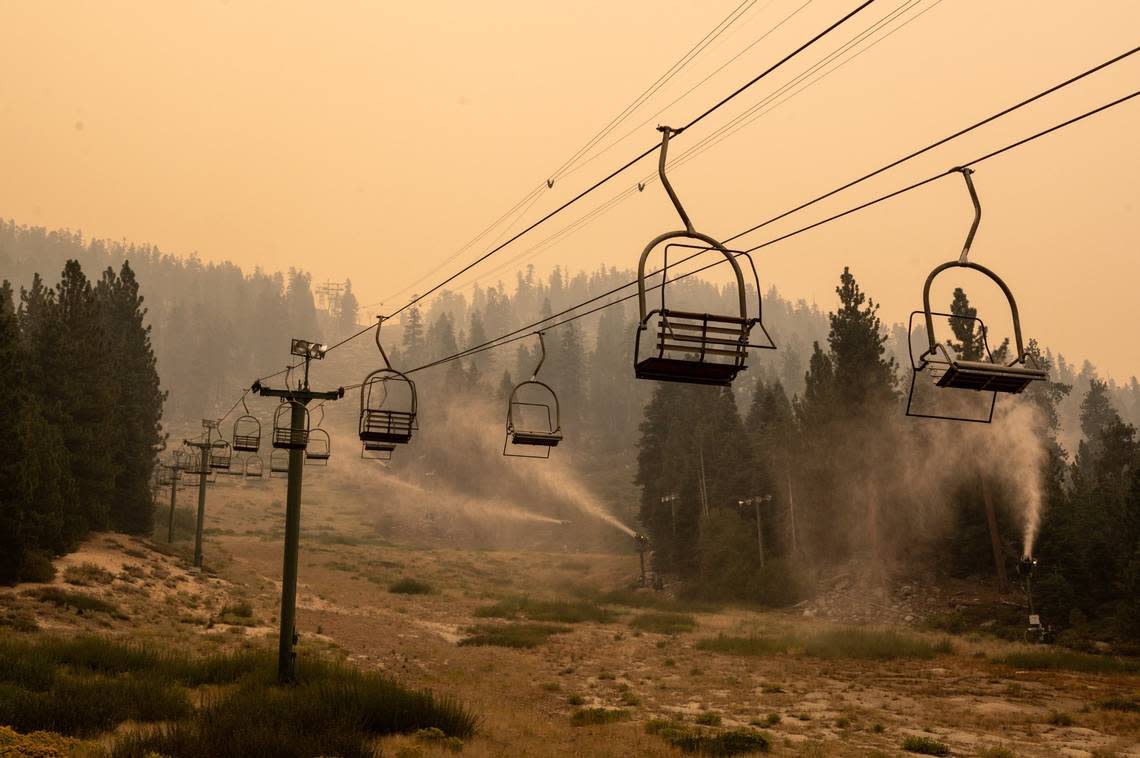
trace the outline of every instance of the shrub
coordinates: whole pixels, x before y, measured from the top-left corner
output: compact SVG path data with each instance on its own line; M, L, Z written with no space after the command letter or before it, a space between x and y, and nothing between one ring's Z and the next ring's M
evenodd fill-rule
M630 719L629 711L622 709L613 709L597 707L590 708L579 708L571 715L571 724L576 727L580 726L609 724Z
M1050 725L1057 726L1068 727L1074 725L1074 720L1071 714L1063 712L1059 712L1053 711L1050 716L1049 721Z
M997 659L998 662L1020 669L1043 670L1067 670L1091 673L1140 673L1140 660L1122 659L1063 650L1043 650L1013 653Z
M216 621L220 623L238 626L253 626L258 623L251 604L247 601L241 601L234 604L227 604L220 610Z
M74 736L88 736L110 729L127 720L146 722L171 720L187 716L192 710L187 694L181 687L147 677L90 677L81 679L59 678L48 691L39 691L21 688L10 684L0 685L0 722L22 732L44 730Z
M39 630L39 625L34 615L26 611L14 609L0 613L0 627L7 628L17 632L34 632Z
M933 738L925 736L910 736L905 738L902 744L902 748L907 751L921 754L939 756L946 756L950 754L950 750L947 745Z
M410 690L381 675L314 660L298 666L298 682L288 686L277 686L267 670L265 676L246 678L231 695L215 695L189 719L122 736L113 747L112 758L144 758L149 752L191 758L224 758L257 755L305 758L316 755L337 755L346 758L374 758L373 738L392 733L426 733L422 730L438 730L446 747L454 749L452 738L468 737L477 729L477 718L451 698L439 698L425 690Z
M588 601L566 601L562 600L548 601L535 600L525 597L516 597L476 609L475 617L515 619L521 616L531 620L564 623L577 623L587 621L593 621L601 623L612 621L615 616L614 612Z
M24 554L19 573L19 581L26 582L47 583L53 581L56 575L56 570L53 564L51 555L45 551L33 550Z
M430 584L413 578L404 578L389 585L388 589L389 593L415 595L422 595L431 594L435 591Z
M94 586L111 584L115 576L109 571L95 564L87 562L74 566L70 566L65 569L63 577L66 583L78 586Z
M697 715L694 720L697 724L708 726L720 726L722 722L722 717L720 713L713 711L706 711Z
M825 659L844 658L867 660L888 660L908 658L928 659L940 654L951 652L953 648L947 639L932 643L923 639L889 631L879 631L854 628L822 632L805 638L792 636L780 637L734 637L721 634L717 637L700 640L697 644L698 649L743 656L763 656L787 653L797 653Z
M631 627L641 631L672 635L680 633L693 631L698 624L691 614L659 612L641 613L630 622Z
M526 623L514 624L482 624L468 627L466 631L471 635L458 643L462 646L496 646L518 648L532 648L547 641L550 636L571 631L569 627L548 624Z
M1124 696L1117 696L1099 700L1096 705L1103 710L1109 710L1125 712L1140 712L1140 695L1134 695L1130 697Z
M684 732L667 739L670 743L684 752L712 756L729 756L769 751L772 743L770 737L761 732L745 729L734 730L715 733L699 732Z
M40 589L30 590L25 593L29 597L63 608L72 608L81 613L88 611L108 614L115 618L123 620L129 618L115 604L83 593L72 592L56 587L45 587Z
M78 741L55 733L45 732L36 732L21 734L8 727L0 726L0 755L33 758L60 758L77 754Z

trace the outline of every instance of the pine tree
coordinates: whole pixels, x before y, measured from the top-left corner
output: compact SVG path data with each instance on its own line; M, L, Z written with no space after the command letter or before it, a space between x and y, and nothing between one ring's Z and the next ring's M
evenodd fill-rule
M961 359L977 361L986 359L984 336L974 320L977 315L977 309L971 306L965 291L961 288L955 288L950 311L956 318L948 319L952 331L958 342L949 341L948 344Z
M421 311L417 305L412 305L405 313L401 322L403 329L402 343L405 362L411 364L418 364L424 356L424 332Z
M285 297L285 303L288 315L288 325L291 336L305 339L316 340L320 339L315 301L311 289L311 275L295 269L290 269Z
M160 390L155 358L150 341L151 328L146 322L146 311L133 270L125 261L118 276L108 268L97 290L104 322L104 330L109 339L108 350L115 364L114 379L119 389L115 406L119 420L113 427L110 446L119 465L115 481L115 491L110 506L110 522L113 529L133 534L146 534L152 529L153 505L149 484L155 461L155 455L162 442L161 427L162 406L166 394Z
M115 460L109 443L113 425L122 421L115 405L119 399L114 375L116 371L99 303L91 285L77 261L67 261L56 291L56 310L61 337L60 353L55 356L59 406L65 414L61 429L65 445L69 453L80 506L79 530L105 528L108 524L109 506L114 496L119 461Z
M352 290L351 280L346 280L344 289L339 299L337 317L337 328L339 334L346 335L358 329L359 305L358 301Z

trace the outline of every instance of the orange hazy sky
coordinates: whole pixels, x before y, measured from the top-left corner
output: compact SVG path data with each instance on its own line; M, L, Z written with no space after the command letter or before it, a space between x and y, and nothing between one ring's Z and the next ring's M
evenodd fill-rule
M351 278L361 301L386 312L424 285L409 287L549 175L742 1L627 0L440 2L27 2L0 0L0 216L28 224L79 229L89 236L155 243L168 251L272 269L303 267L319 280ZM1140 43L1140 4L1132 0L878 0L827 39L674 142L675 157L813 66L882 17L894 20L850 52L859 56L670 173L698 229L725 238ZM1118 380L1140 372L1139 256L1140 104L1140 98L979 166L975 178L985 212L972 257L1002 273L1017 293L1026 331L1073 359L1088 358ZM972 214L962 181L956 175L767 249L756 257L765 284L830 308L839 268L848 263L889 320L902 320L917 306L927 271L958 253ZM535 219L656 141L656 123L682 124L858 4L856 0L755 0L730 27L600 145L631 135L542 192L523 218ZM516 268L633 266L644 242L678 223L658 183L624 199L580 229L534 251L538 244L655 171L649 159L458 281L459 287L513 280ZM1139 54L1053 97L739 242L754 244L962 162L1140 87ZM978 279L946 281L938 299L963 282L999 333L1009 320ZM482 249L477 244L435 275L452 271ZM713 72L770 30L737 60Z

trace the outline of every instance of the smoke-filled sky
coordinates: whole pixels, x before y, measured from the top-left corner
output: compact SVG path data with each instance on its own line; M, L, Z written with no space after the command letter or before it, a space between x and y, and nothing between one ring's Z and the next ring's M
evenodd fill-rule
M349 278L369 312L389 311L442 273L418 281L543 180L736 8L739 18L599 145L634 134L541 192L522 218L535 219L657 141L656 123L682 124L856 6L857 0L629 0L442 2L23 2L0 0L0 216L20 223L81 229L86 235L155 243L169 251L270 269L303 267L320 280ZM1132 0L878 0L833 34L674 142L671 157L690 148L885 16L893 20L853 49L851 61L760 117L670 173L698 229L725 238L1130 48L1140 42L1140 5ZM1140 341L1131 330L1139 319L1140 233L1136 198L1140 164L1139 99L978 166L976 181L985 212L973 257L1004 275L1017 293L1027 332L1072 358L1089 358L1118 379L1140 372ZM961 178L954 176L768 249L756 257L765 284L830 308L839 267L848 263L891 321L920 306L921 283L932 266L958 255L971 211ZM650 157L565 214L494 257L459 283L512 281L517 267L633 265L645 240L679 223L657 182L617 203L589 224L534 253L528 250L656 170ZM964 161L1138 88L1140 54L1026 110L740 241L752 245ZM937 301L963 280L998 333L1009 320L976 279L945 281ZM451 272L501 233L499 229L441 270Z

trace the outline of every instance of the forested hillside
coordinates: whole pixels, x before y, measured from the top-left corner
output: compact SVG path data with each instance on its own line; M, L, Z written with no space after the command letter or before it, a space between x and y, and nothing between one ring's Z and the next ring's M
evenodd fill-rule
M539 359L537 337L421 371L420 367L608 291L632 279L629 271L610 268L571 273L558 266L545 278L528 269L510 282L439 294L425 310L414 306L383 326L382 339L395 367L412 372L420 391L420 433L392 464L392 470L442 491L501 501L596 531L600 525L574 510L604 511L650 532L658 572L681 578L704 593L771 603L791 602L809 590L813 570L853 560L882 571L926 566L961 576L989 576L1030 548L1043 560L1042 603L1054 623L1080 626L1096 619L1124 635L1140 585L1140 482L1135 428L1140 418L1140 386L1102 381L1089 361L1077 367L1034 340L1031 349L1051 376L1017 402L1003 401L992 428L913 420L902 415L910 372L905 328L880 322L877 308L844 268L830 314L769 289L763 301L764 322L779 350L757 351L731 391L634 381L631 368L637 305L630 301L548 332L541 378L558 392L565 441L549 464L515 467L500 457L507 394L514 384L530 377ZM84 296L96 310L122 288L131 293L117 309L150 326L169 426L222 415L252 379L285 366L289 336L339 341L375 315L358 312L351 294L337 313L317 311L307 273L280 275L178 258L151 247L83 240L78 234L27 228L0 223L0 271L12 282L5 327L24 358L7 364L33 366L40 302L71 303L84 289L76 259L88 271L121 268ZM59 393L19 409L27 429L34 414L57 414L54 427L18 444L44 449L43 472L74 469L49 499L80 498L82 519L41 528L47 551L62 551L89 527L143 530L149 518L137 492L141 472L116 474L114 454L85 470L82 453L107 424L118 429L126 390L109 385L142 380L114 375L110 383L91 380L109 368L104 356L85 354L21 379L26 394ZM369 333L338 349L314 368L314 382L323 387L355 384L381 361ZM731 310L733 291L695 278L670 286L670 301L701 311ZM355 455L356 397L353 393L321 411L339 452ZM147 410L128 414L150 432L130 431L132 450L156 445L155 385ZM53 295L33 276L62 270L65 276ZM978 335L954 327L958 348L968 353ZM967 292L945 306L962 315L972 314ZM268 423L272 405L250 397L250 408ZM145 317L133 288L136 278L147 305ZM61 408L94 426L71 425ZM608 539L623 540L619 531L601 529ZM65 448L71 460L48 454Z

